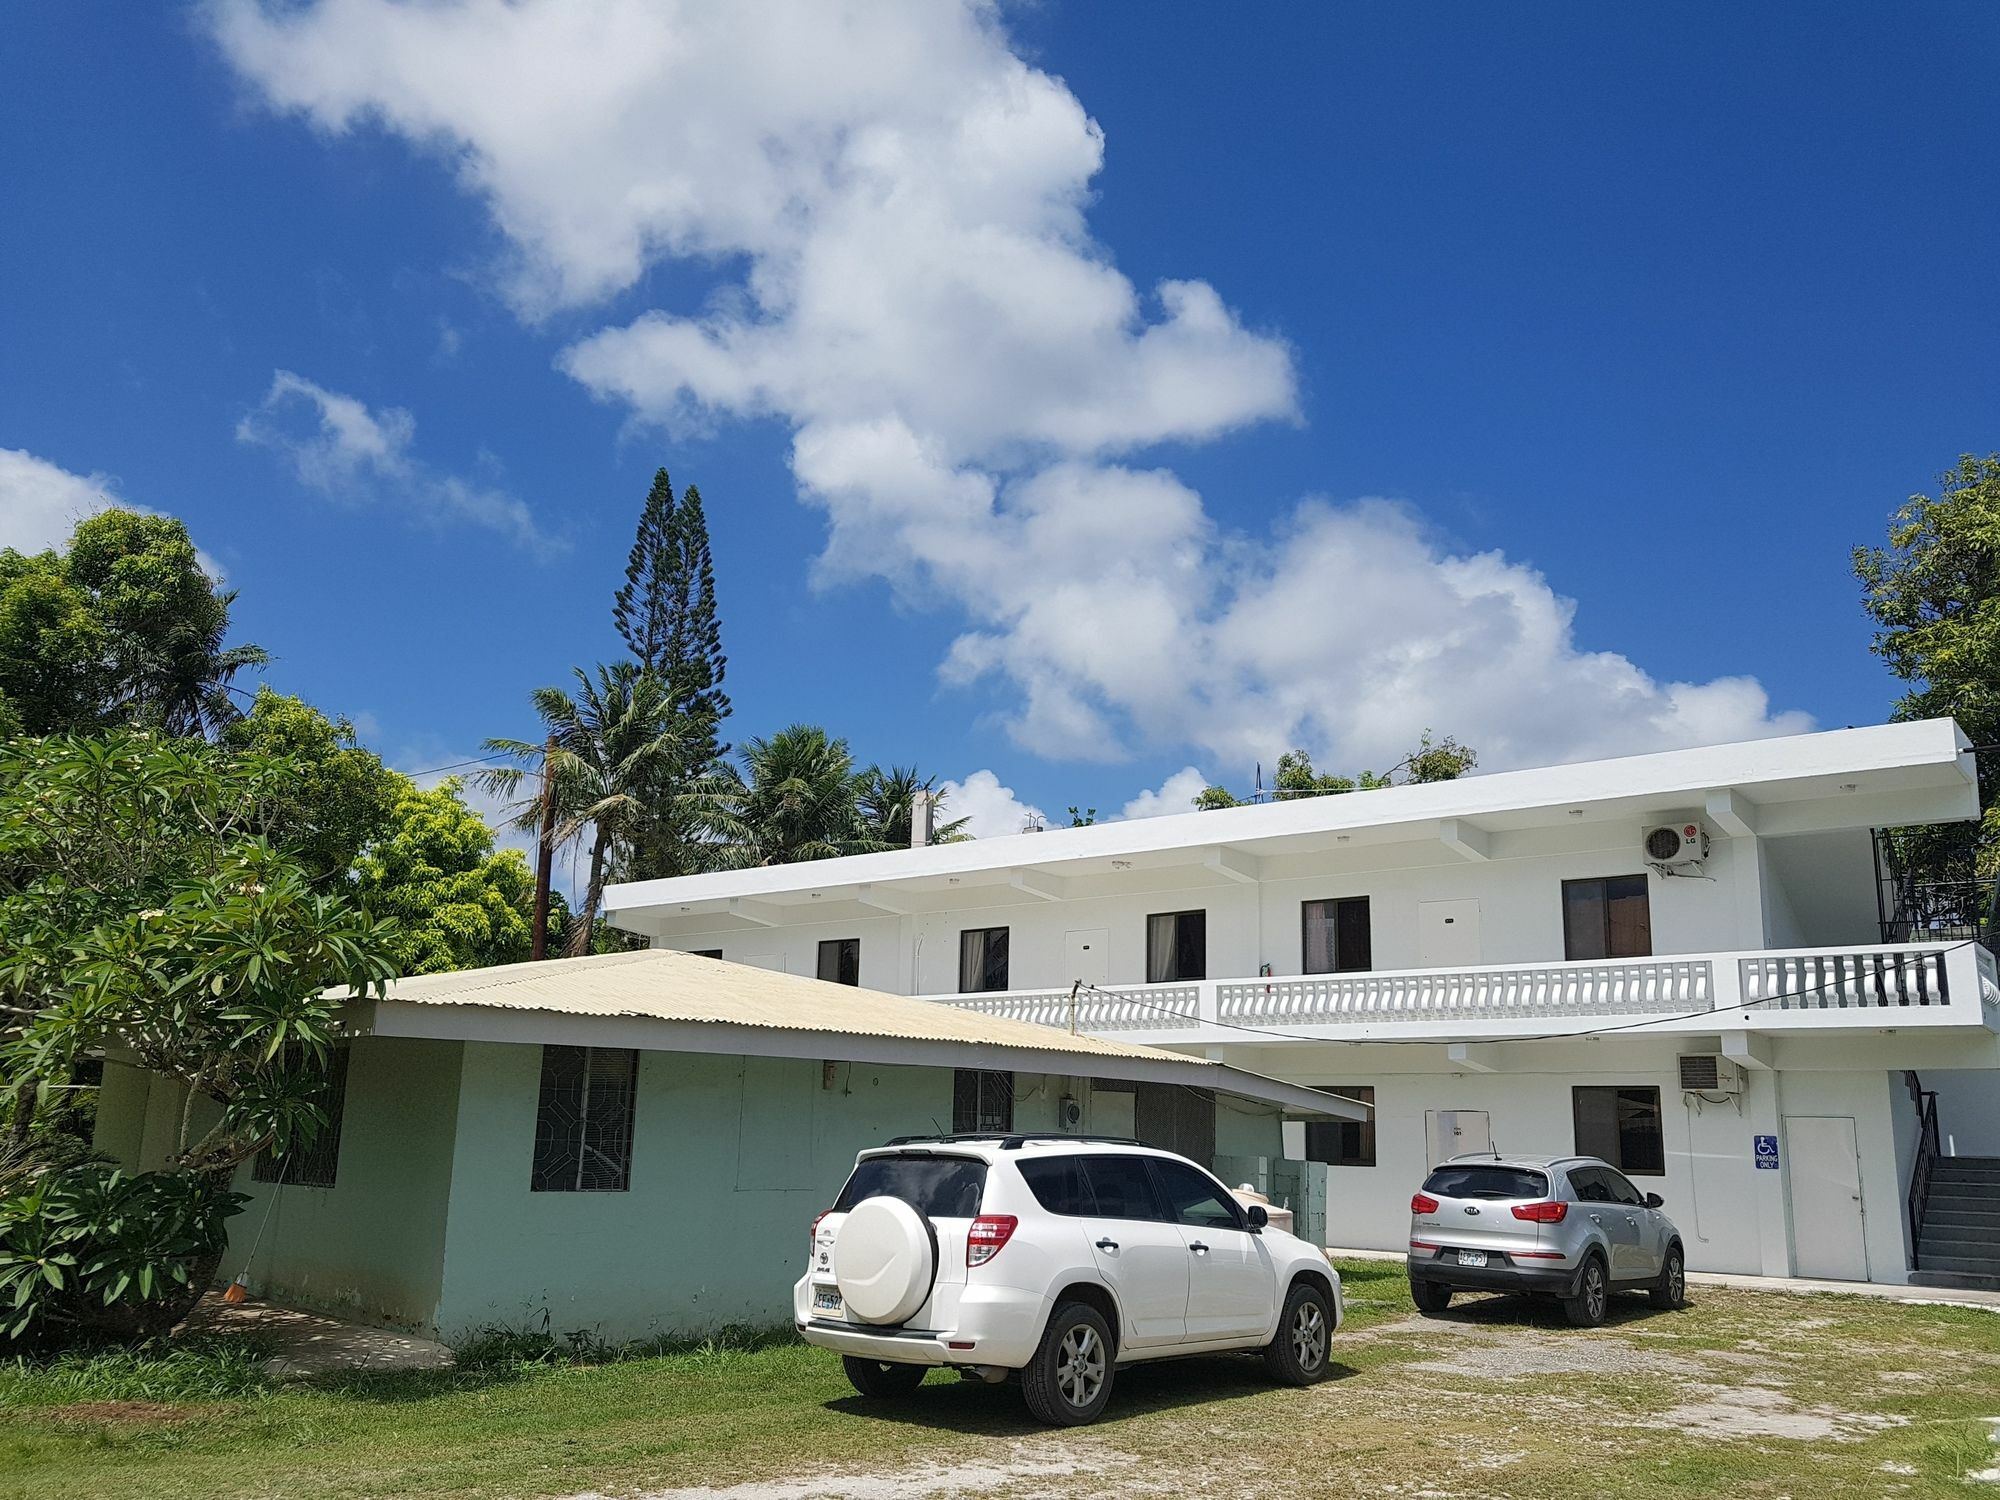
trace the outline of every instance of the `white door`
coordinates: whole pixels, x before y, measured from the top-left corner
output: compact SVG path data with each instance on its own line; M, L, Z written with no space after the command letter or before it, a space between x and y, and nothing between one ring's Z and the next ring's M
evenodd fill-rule
M1060 978L1065 985L1081 980L1087 985L1104 985L1108 974L1106 958L1107 932L1102 929L1067 931L1064 938L1064 966Z
M1153 1164L1178 1225L1188 1257L1189 1288L1185 1313L1188 1342L1260 1336L1268 1331L1277 1302L1275 1272L1260 1237L1241 1225L1241 1211L1219 1183L1184 1163L1155 1158Z
M1418 908L1419 940L1419 966L1426 968L1473 967L1481 961L1479 902L1475 899L1420 902Z
M1796 1269L1801 1277L1862 1281L1868 1280L1861 1185L1854 1119L1849 1117L1786 1117L1783 1123Z
M1491 1153L1490 1113L1482 1110L1439 1110L1425 1112L1428 1146L1428 1164L1431 1168L1455 1156Z

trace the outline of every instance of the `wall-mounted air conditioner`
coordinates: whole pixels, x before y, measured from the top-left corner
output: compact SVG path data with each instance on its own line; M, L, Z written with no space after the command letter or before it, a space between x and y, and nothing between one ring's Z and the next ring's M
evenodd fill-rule
M1741 1094L1745 1087L1745 1074L1739 1064L1718 1054L1704 1053L1700 1054L1681 1054L1678 1058L1679 1084L1682 1091L1700 1093Z
M1708 857L1709 843L1707 835L1699 823L1689 821L1681 823L1651 827L1644 833L1643 848L1646 861L1663 872L1681 870L1700 865Z

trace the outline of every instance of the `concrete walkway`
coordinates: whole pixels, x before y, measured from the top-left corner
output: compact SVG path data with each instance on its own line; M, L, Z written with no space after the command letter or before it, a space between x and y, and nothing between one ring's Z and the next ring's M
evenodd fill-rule
M1905 1284L1867 1283L1688 1271L1687 1280L1692 1285L1707 1285L1770 1293L1851 1295L1877 1298L1918 1305L1959 1305L1982 1306L2000 1312L2000 1291L1924 1287ZM1402 1252L1365 1249L1325 1247L1328 1258L1402 1262L1406 1257Z
M218 1291L202 1299L184 1329L252 1335L276 1343L277 1353L265 1364L265 1372L275 1378L288 1379L333 1373L380 1372L444 1369L454 1363L451 1351L442 1344L415 1336L379 1329L251 1299L237 1304L226 1303Z

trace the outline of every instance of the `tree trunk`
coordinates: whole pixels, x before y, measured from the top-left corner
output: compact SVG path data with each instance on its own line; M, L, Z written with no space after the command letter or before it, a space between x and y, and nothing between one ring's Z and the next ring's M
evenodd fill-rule
M600 827L594 838L590 866L590 873L583 910L574 920L571 931L567 934L564 951L565 957L579 957L589 954L604 883L604 868L609 838Z

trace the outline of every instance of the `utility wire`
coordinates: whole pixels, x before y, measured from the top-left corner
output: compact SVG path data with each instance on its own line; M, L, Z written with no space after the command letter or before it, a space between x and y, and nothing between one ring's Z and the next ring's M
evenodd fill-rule
M1708 1008L1651 1017L1621 1024L1525 1036L1481 1037L1462 1040L1517 1043L1565 1040L1617 1033L1700 1018L1748 1011L1764 1006L1825 993L1841 985L1825 984L1728 1006L1722 1010ZM1308 1034L1247 1025L1217 1019L1203 1024L1276 1039L1303 1041L1336 1041L1351 1045L1440 1046L1442 1038L1344 1037L1322 1034ZM1185 1012L1145 1001L1130 993L1110 990L1084 982L1080 989L1107 999L1186 1019ZM1936 958L1974 945L1976 940L1968 939L1937 952ZM1892 966L1900 971L1913 960L1898 958Z

